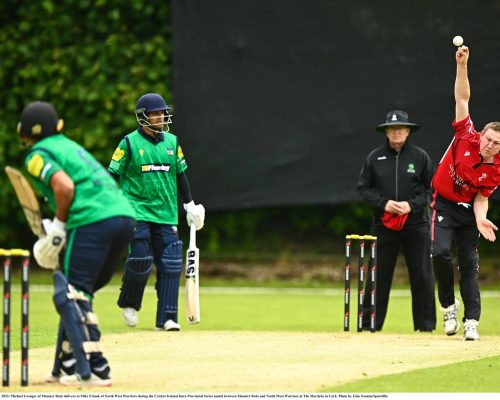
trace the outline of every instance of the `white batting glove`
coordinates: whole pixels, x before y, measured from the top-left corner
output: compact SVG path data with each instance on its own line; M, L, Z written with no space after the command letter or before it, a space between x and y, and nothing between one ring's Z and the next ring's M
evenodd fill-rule
M42 219L42 226L45 233L49 230L52 223L52 222L49 218L46 218Z
M56 269L59 265L59 254L66 242L66 236L65 223L55 218L50 224L45 221L44 226L46 233L46 235L37 240L33 248L33 254L38 264L42 267L49 269Z
M186 217L188 226L192 224L196 225L196 230L200 230L204 226L205 214L205 209L203 205L199 204L195 205L194 201L184 204L184 208L187 213Z

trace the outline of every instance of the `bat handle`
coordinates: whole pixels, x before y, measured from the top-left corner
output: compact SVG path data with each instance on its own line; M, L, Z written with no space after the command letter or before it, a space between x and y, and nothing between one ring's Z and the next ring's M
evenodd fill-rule
M196 247L196 227L194 223L193 222L190 226L190 247Z

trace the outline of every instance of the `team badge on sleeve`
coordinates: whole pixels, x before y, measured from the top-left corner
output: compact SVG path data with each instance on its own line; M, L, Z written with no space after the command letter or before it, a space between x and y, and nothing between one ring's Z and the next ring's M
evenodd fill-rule
M30 174L35 177L39 177L44 166L44 161L41 155L37 154L35 154L28 162L27 169Z
M179 159L184 158L184 156L181 146L178 146L178 148L177 153Z
M115 161L120 161L123 157L125 153L124 150L119 147L117 147L112 157L112 160Z

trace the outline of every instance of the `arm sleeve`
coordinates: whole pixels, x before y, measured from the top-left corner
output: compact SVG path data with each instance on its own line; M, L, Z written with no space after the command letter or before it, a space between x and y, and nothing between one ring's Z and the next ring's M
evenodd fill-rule
M30 152L27 156L25 160L25 167L31 179L37 180L42 184L50 188L50 180L54 173L62 169L52 155L45 151L35 150Z
M455 132L454 136L458 139L460 139L464 137L468 137L468 135L473 135L474 140L475 139L477 135L472 134L476 133L473 122L472 121L470 115L460 121L456 121L456 120L452 122L452 126Z
M53 190L50 185L50 181L53 175L62 169L53 156L48 151L37 148L38 149L31 150L26 156L24 165L28 177L35 188L47 199L50 206L54 212L56 209L56 204Z
M489 198L497 188L497 186L493 186L495 187L482 187L480 190L480 192L484 197Z
M374 181L373 170L371 159L371 155L369 155L365 161L360 173L358 181L357 190L358 194L362 200L368 203L368 204L382 212L383 212L388 199L382 197L378 190L375 189Z
M186 171L187 167L187 163L182 149L179 143L178 138L177 140L177 171L179 171L179 173Z
M412 197L408 201L413 212L418 212L427 207L430 202L432 195L432 190L431 183L434 171L434 168L431 160L427 153L423 152L422 155L422 165L421 186L419 190L412 194Z
M129 146L125 137L120 143L113 154L112 158L108 167L108 171L115 179L124 173L127 167L130 158L129 151Z
M186 172L183 172L177 175L177 184L178 190L181 194L184 202L185 204L190 202L193 200L191 194L190 185L187 177Z

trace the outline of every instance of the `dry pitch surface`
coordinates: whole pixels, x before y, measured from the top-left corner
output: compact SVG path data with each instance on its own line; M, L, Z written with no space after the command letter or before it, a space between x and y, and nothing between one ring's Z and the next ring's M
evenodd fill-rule
M257 332L142 332L104 336L102 343L112 368L113 386L109 388L90 388L90 392L193 393L208 392L212 393L263 392L314 392L342 383L363 378L368 378L486 357L500 355L500 336L483 336L479 342L464 342L459 335L452 337L436 334L397 335L362 333L279 333ZM9 392L62 392L83 390L65 388L57 384L44 384L45 374L50 371L54 349L50 347L30 351L30 387L24 388L19 387L19 352L13 353L11 363L11 386Z

